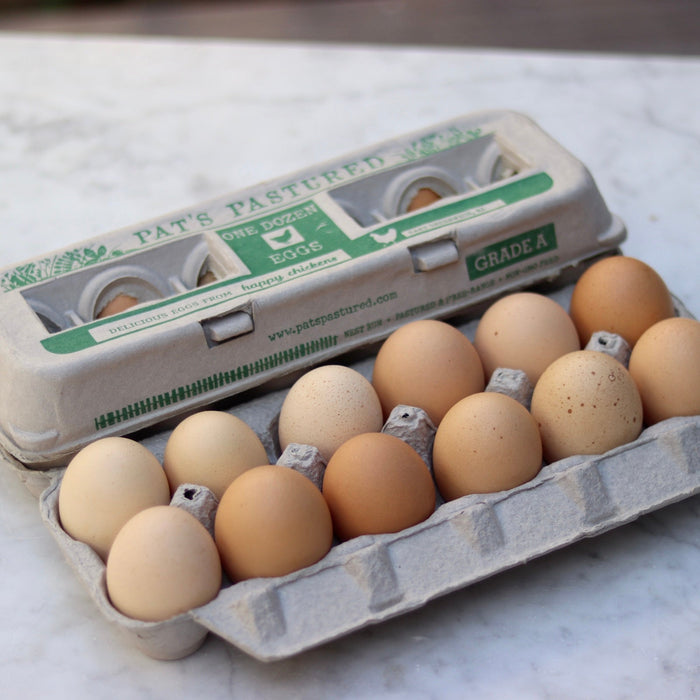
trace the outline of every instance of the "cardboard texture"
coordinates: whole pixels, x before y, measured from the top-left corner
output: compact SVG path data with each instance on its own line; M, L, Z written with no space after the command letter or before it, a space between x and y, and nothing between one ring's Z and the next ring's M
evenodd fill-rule
M300 469L319 485L322 467L313 448L297 445L280 455L276 420L287 389L268 382L290 379L308 367L340 356L369 379L374 357L350 360L346 352L374 346L395 328L415 318L450 318L472 340L480 309L501 294L547 283L550 295L567 309L572 281L589 261L616 252L626 233L623 224L607 210L586 168L525 117L507 111L466 116L238 194L130 228L0 271L0 375L14 378L0 387L0 456L39 499L41 517L103 615L145 653L157 659L178 659L195 651L211 631L262 662L281 659L421 606L428 601L586 537L596 535L700 491L700 417L675 418L646 429L636 441L594 457L576 456L545 466L534 480L512 490L440 502L429 520L395 534L365 536L335 545L319 563L285 577L226 583L212 602L161 623L147 623L126 618L112 607L105 588L105 565L91 548L70 538L61 528L57 507L63 465L82 444L112 434L135 434L161 460L169 433L182 415L213 403L245 420L261 438L271 461ZM384 429L408 441L429 463L434 427L417 409L400 406ZM172 499L211 524L216 504L207 490L187 484ZM533 387L509 372L498 374L489 390L509 392L527 405ZM140 305L103 320L95 318L101 305L121 294L140 298ZM411 211L411 201L426 189L442 198L428 208ZM616 347L614 338L604 337L600 349ZM260 395L241 392L265 384ZM690 314L677 302L678 315Z
M409 319L469 313L498 294L558 277L600 255L614 252L626 235L623 223L609 212L586 168L526 117L509 111L468 115L260 185L0 270L0 374L14 378L0 385L0 445L24 464L40 469L65 464L71 455L97 436L131 433L379 341ZM101 319L105 305L118 299L141 303ZM430 206L414 209L417 196L427 191L441 197Z
M177 659L194 651L210 631L263 662L283 659L358 629L418 608L432 599L471 584L586 537L594 536L633 520L643 514L700 492L700 416L667 420L645 430L637 440L600 456L575 456L545 466L534 480L506 492L467 496L444 504L440 499L433 515L425 522L395 534L364 536L334 546L329 554L317 564L284 577L252 580L224 586L215 601L162 623L143 623L124 617L111 606L105 588L103 563L88 546L73 540L60 528L57 507L60 473L39 501L42 515L56 541L104 615L148 655L161 659ZM262 423L255 423L256 399L231 411L240 417L245 416L257 430L269 424L270 403L280 407L285 390L260 398ZM143 441L160 458L170 431L163 431ZM371 359L354 366L368 376L371 370ZM418 442L425 441L427 435L418 430ZM275 439L261 432L269 444Z

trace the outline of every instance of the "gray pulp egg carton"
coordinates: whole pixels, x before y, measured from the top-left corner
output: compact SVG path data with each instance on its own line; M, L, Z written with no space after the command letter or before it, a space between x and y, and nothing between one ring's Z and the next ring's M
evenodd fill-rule
M89 547L68 537L59 524L57 501L64 465L78 448L97 438L115 434L135 435L160 458L174 422L183 414L210 405L225 406L258 432L272 461L280 460L275 423L286 391L273 383L311 366L372 345L410 319L477 315L479 307L507 292L555 280L560 288L550 293L565 305L572 286L563 284L592 260L615 251L626 235L623 224L607 210L586 168L528 119L512 112L488 112L463 117L226 197L85 242L0 271L0 459L39 497L41 517L103 615L151 657L173 660L193 652L211 631L260 661L278 660L424 605L428 601L580 539L596 535L700 491L700 417L671 419L645 430L638 440L596 457L574 457L545 466L533 481L506 492L469 496L440 505L427 521L398 533L361 537L335 545L319 563L287 576L226 584L212 602L160 623L127 619L111 606L106 590L104 564ZM120 294L134 297L140 304L108 318L96 319L101 306ZM410 202L421 189L441 198L426 208L411 211ZM350 364L369 378L373 360L368 357ZM194 484L185 496L196 504L205 494ZM476 321L460 321L460 328L472 339ZM265 393L241 392L265 384ZM429 459L429 434L421 451Z
M609 212L586 168L528 118L510 111L493 111L467 115L235 193L138 224L0 270L0 446L26 466L42 469L65 464L72 454L97 437L132 433L379 341L407 320L461 314L507 291L560 277L598 256L617 250L626 233L622 222ZM116 298L137 304L103 318L104 306ZM437 200L417 210L416 197Z
M444 504L438 497L435 511L426 521L397 533L363 536L336 545L316 564L283 577L253 579L223 586L215 600L164 622L150 623L128 619L111 606L105 584L105 566L91 547L71 539L61 528L57 511L61 469L52 474L24 469L24 477L50 479L39 500L44 521L104 616L146 654L159 659L176 659L194 652L211 632L260 661L279 660L420 607L432 600L587 537L592 537L629 522L646 513L700 492L700 416L672 418L644 430L638 439L599 456L573 456L544 466L534 480L504 492L469 495ZM263 441L271 461L295 466L280 458L276 421L287 390L279 389L228 409L254 428ZM408 441L429 463L433 428L420 421L420 410L400 406L398 419L390 417L384 429ZM140 440L161 460L171 430L162 429ZM553 292L550 296L567 307L572 285ZM373 357L350 365L370 379ZM477 319L457 326L472 340ZM195 501L201 497L201 487L186 487ZM205 513L211 526L212 503L206 503ZM691 315L677 302L677 315ZM517 392L517 380L509 388Z

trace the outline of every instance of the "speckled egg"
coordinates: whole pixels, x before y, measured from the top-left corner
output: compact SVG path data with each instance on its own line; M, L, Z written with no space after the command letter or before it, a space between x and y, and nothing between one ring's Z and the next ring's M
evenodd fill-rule
M452 500L468 494L494 492L512 488L533 479L542 467L542 446L537 424L526 408L509 396L494 392L483 392L468 396L453 406L444 418L437 430L433 447L433 468L438 489L445 500Z
M327 463L339 446L353 436L362 433L380 431L383 424L382 408L378 397L371 383L358 371L342 365L325 365L313 369L301 376L291 387L281 406L278 431L281 450L293 443L316 446Z
M530 411L538 424L542 438L545 459L550 462L577 454L601 454L613 448L634 440L638 437L643 427L641 398L635 383L627 369L618 361L605 353L589 350L581 350L563 356L550 365L541 376L534 389Z

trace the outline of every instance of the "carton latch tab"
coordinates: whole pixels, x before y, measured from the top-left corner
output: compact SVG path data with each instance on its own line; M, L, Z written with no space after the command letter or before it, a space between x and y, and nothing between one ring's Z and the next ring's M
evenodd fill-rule
M249 312L242 310L237 310L222 316L207 319L200 321L208 343L211 346L222 343L239 336L252 332L254 328L253 318Z
M450 238L445 238L413 247L410 250L413 262L414 271L419 272L430 271L456 262L459 258L459 250L455 241Z

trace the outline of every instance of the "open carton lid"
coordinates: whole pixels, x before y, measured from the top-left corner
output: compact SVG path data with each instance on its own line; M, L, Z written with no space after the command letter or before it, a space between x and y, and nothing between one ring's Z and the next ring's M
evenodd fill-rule
M513 112L485 112L462 117L224 197L87 241L0 271L0 375L13 379L0 385L0 446L24 464L38 469L66 463L72 454L97 437L128 434L378 342L407 320L473 314L485 303L509 291L566 277L574 268L616 250L626 235L623 223L608 211L587 169L528 118ZM106 306L122 309L104 317Z

